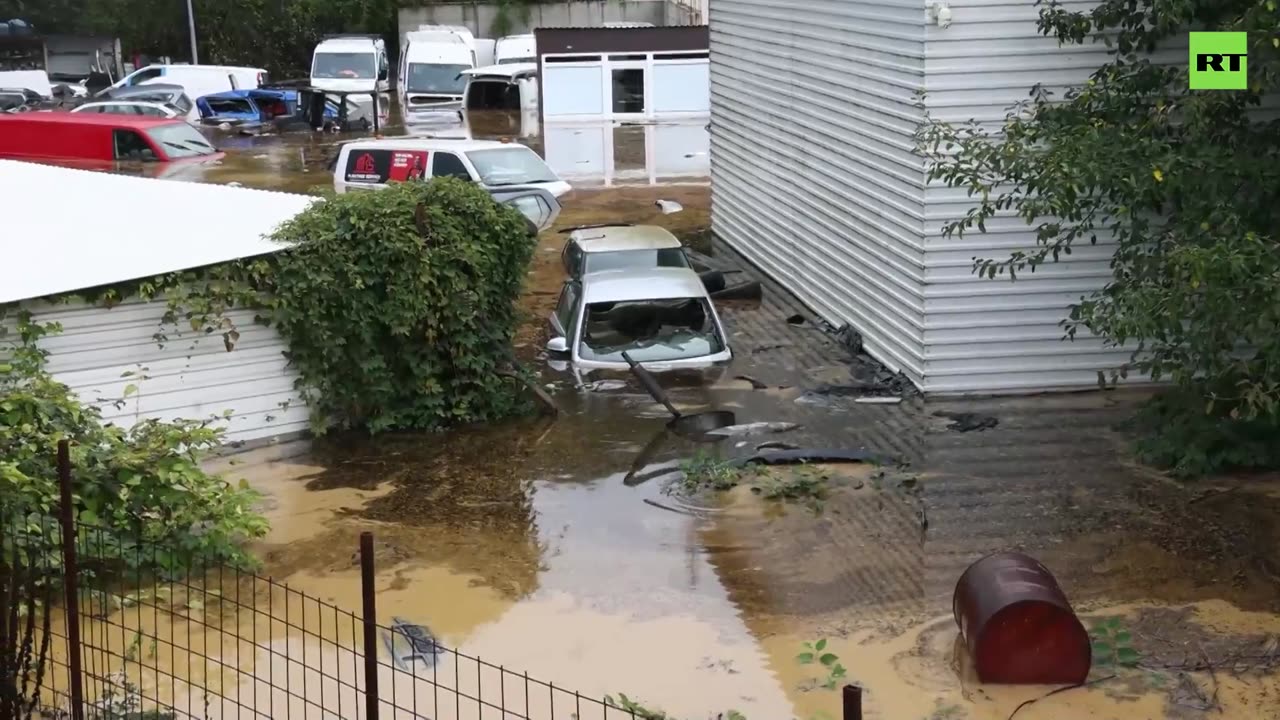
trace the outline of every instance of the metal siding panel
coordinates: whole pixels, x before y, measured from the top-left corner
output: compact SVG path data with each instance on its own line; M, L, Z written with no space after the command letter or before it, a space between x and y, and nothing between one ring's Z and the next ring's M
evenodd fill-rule
M228 353L220 333L208 334L161 324L167 306L162 302L133 301L108 309L79 304L55 306L39 303L26 304L37 322L60 322L64 330L41 341L41 346L51 353L47 364L54 377L69 386L86 403L100 407L105 421L127 427L149 418L168 420L179 418L201 420L220 415L217 425L227 430L227 442L241 442L276 437L307 429L308 409L294 386L297 376L284 358L285 345L275 330L254 324L252 311L234 311L227 314L241 334L240 342ZM163 348L157 346L155 334L160 329L169 337ZM123 399L127 385L136 385L138 391ZM114 401L123 398L118 408Z
M1012 282L1005 275L991 281L973 275L973 258L1004 259L1014 250L1035 248L1035 229L1005 212L986 224L989 231L944 239L941 226L962 216L973 204L964 191L935 184L925 189L925 357L922 389L931 393L1002 393L1095 386L1098 371L1111 368L1129 359L1129 350L1105 347L1100 339L1082 334L1073 342L1062 341L1068 306L1104 286L1112 275L1108 264L1115 245L1104 236L1096 246L1083 242L1068 255ZM926 106L932 118L953 122L1003 120L1010 106L1027 99L1032 86L1039 83L1059 96L1067 86L1082 83L1108 59L1103 42L1061 48L1055 39L1042 36L1036 25L1040 6L1029 0L953 0L951 27L927 27ZM1173 48L1158 55L1157 61L1185 61L1185 49ZM1066 3L1067 9L1089 9L1091 3Z
M761 0L711 0L712 183L713 231L832 324L850 323L862 333L869 353L919 382L923 375L924 185L922 161L913 153L912 135L922 116L915 94L924 86L924 0L883 1L811 0L782 4Z

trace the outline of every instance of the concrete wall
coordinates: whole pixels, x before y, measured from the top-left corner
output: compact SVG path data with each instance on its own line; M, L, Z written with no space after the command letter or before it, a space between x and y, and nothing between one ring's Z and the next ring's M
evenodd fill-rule
M686 19L691 11L675 0L573 0L563 2L541 3L529 7L527 22L518 8L509 11L511 26L509 34L527 33L538 27L597 27L606 22L646 22L658 26L673 24L690 24ZM463 25L470 28L477 37L493 37L494 22L499 13L499 3L478 1L436 4L402 9L398 12L400 35L423 24Z

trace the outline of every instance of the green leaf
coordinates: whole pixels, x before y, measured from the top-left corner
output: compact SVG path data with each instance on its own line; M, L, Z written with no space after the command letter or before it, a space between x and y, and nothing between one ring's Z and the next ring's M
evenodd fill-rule
M821 652L826 648L827 644L827 639L820 639L814 646L814 650Z
M837 662L838 656L834 654L828 653L823 655L819 658L819 662L823 665L828 667L832 665Z
M1131 642L1131 634L1127 631L1122 630L1117 632L1114 637L1115 641L1118 645L1127 643Z
M1116 656L1119 663L1126 666L1131 667L1135 666L1140 662L1141 656L1137 651L1131 648L1122 648L1118 649Z
M1102 657L1110 657L1113 651L1112 647L1109 643L1100 641L1095 641L1092 645L1094 655Z
M138 392L138 386L135 384L128 384L124 389L123 393L123 397L127 398Z
M796 661L802 664L810 664L814 662L815 658L814 654L809 652L804 652L796 656Z

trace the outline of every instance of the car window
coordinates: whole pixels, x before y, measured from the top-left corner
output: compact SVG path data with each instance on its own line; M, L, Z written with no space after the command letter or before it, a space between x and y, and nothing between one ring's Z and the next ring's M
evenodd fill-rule
M169 158L191 157L215 154L216 150L195 128L184 122L175 122L155 126L148 129L147 134L157 145L161 147Z
M145 70L139 72L129 79L128 85L133 86L148 80L160 77L164 71L160 68L155 68L151 69Z
M469 181L473 180L470 173L460 158L453 153L437 152L433 162L432 177L454 177Z
M160 108L141 106L136 106L141 114L149 116L160 117L167 117L167 114Z
M570 282L564 285L556 311L556 315L566 335L573 335L575 315L577 309L580 293L577 283Z
M131 130L114 130L113 135L115 158L119 160L135 160L148 161L157 159L155 153L140 134Z
M595 253L587 256L585 271L591 273L610 270L642 268L663 267L690 268L690 263L681 248L666 248L655 250L633 250Z
M723 352L725 346L707 300L699 298L593 303L587 307L579 350L580 357L589 361L623 362L622 352L626 352L638 362L663 362L703 357Z
M582 260L583 254L580 245L576 242L570 241L565 250L564 255L564 262L566 270L571 276L579 276L582 271Z
M469 151L467 155L477 170L483 184L492 187L511 186L532 183L556 182L558 178L542 158L529 148L521 145L512 145L503 148Z

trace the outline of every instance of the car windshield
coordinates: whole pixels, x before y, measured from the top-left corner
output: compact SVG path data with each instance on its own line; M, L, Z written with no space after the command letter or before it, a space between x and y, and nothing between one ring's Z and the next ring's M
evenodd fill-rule
M151 127L144 132L158 145L163 148L166 155L171 159L215 154L216 150L199 132L186 123L182 122Z
M724 343L717 330L708 301L702 298L687 298L607 303L595 303L588 305L578 353L583 360L602 362L626 362L621 353L626 352L637 362L665 362L706 357L724 351Z
M492 187L510 186L534 183L557 182L558 178L546 163L533 151L523 145L513 145L509 147L471 151L467 154L479 175L482 184Z
M206 103L214 116L230 114L257 114L256 108L249 100L240 98L205 98Z
M466 84L466 77L460 74L464 71L472 68L468 65L451 65L416 63L410 63L408 67L408 77L406 83L406 91L416 93L430 93L456 95L462 94Z
M690 268L691 266L686 256L681 248L665 248L661 249L646 249L590 253L585 256L585 273L591 273L612 270L663 267Z
M315 54L312 71L312 77L324 79L374 79L377 73L375 54L371 52L340 53L334 52L324 52Z

